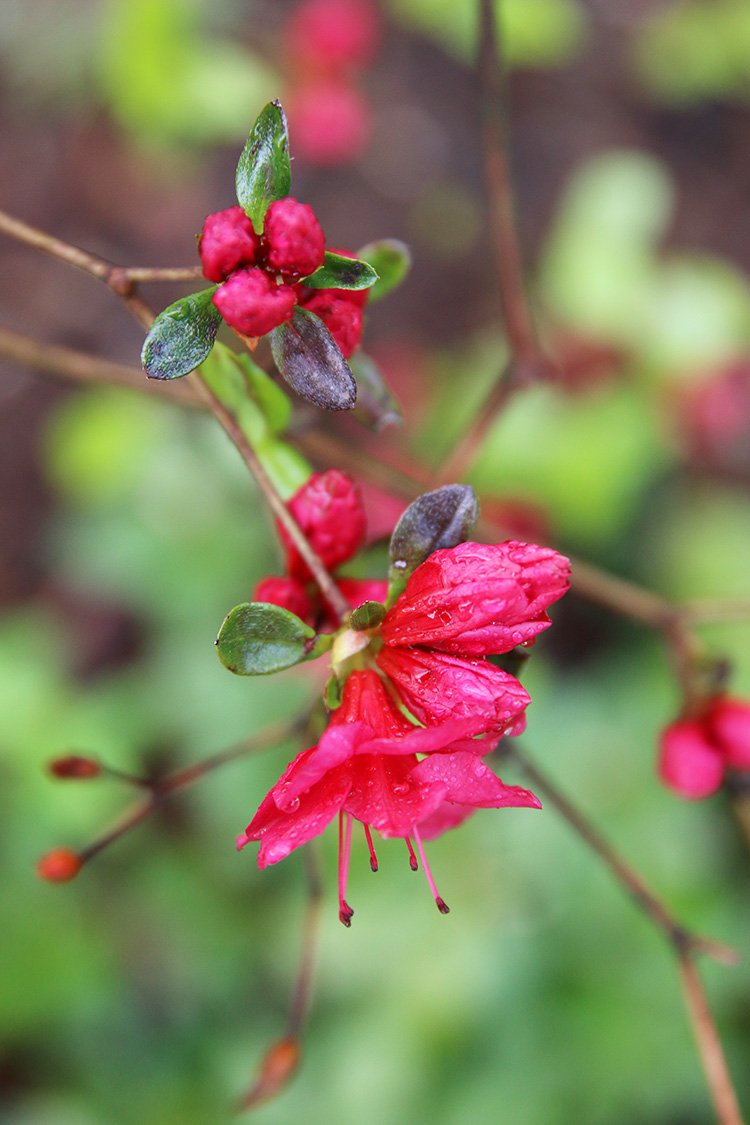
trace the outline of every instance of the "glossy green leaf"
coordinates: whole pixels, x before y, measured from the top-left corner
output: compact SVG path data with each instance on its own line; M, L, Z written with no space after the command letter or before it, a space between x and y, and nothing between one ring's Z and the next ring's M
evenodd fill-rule
M233 608L223 622L216 641L217 655L226 668L237 675L261 675L283 670L320 654L329 645L324 641L318 648L315 632L291 612L272 603L244 603Z
M147 335L143 346L141 358L143 366L149 378L160 379L172 379L181 377L192 371L204 361L213 348L222 318L212 301L213 294L218 287L214 286L176 301L158 315Z
M352 371L329 331L318 317L306 310L298 307L291 322L284 323L270 334L272 354L280 374L300 396L322 409L334 411L352 409L356 403L357 391Z
M253 127L238 162L235 179L237 199L251 220L256 231L261 233L266 210L272 202L288 195L291 188L291 170L286 116L279 101L273 101L264 107Z
M477 497L470 485L453 484L420 495L405 511L394 529L389 548L389 605L399 595L411 573L436 549L453 547L465 540L475 526L479 513Z
M376 302L402 283L410 270L412 261L409 247L404 243L395 239L382 239L363 246L358 252L358 258L368 262L379 278L370 288L370 300Z
M370 356L358 350L349 362L357 383L357 403L353 414L364 426L377 432L393 425L400 425L403 420L400 405L388 387L378 366Z
M373 267L366 261L326 251L323 265L312 274L301 280L307 287L321 289L334 288L350 290L363 290L371 288L378 280L379 276Z

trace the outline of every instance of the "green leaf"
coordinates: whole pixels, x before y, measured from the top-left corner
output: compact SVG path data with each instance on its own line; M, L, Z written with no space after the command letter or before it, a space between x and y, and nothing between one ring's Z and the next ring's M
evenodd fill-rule
M362 603L352 613L349 620L349 627L356 631L364 631L378 627L383 621L386 611L385 606L381 603L373 600Z
M399 403L386 384L379 368L371 357L358 350L349 362L357 383L357 403L354 414L358 421L368 428L378 432L390 426L402 424L403 418Z
M410 574L436 549L453 547L465 540L471 532L478 518L478 501L471 486L455 484L445 486L421 495L405 511L397 524L390 541L389 554L390 563L388 605L392 603L404 587Z
M326 251L324 262L312 275L302 279L302 283L311 288L323 289L332 288L351 290L362 290L371 288L378 280L379 275L366 261Z
M256 602L242 604L233 608L223 622L216 641L217 653L222 664L237 675L256 675L267 674L282 670L318 655L327 648L326 638L321 638L322 645L318 646L315 632L291 612L273 604Z
M214 286L176 301L157 316L146 337L141 356L143 366L149 378L160 379L172 379L181 377L192 371L204 361L213 348L222 318L211 298L218 287Z
M272 354L280 374L300 396L322 409L335 411L352 409L356 403L357 389L352 372L331 334L319 318L305 309L298 307L291 322L284 323L270 334Z
M358 258L367 262L378 276L370 291L370 300L376 302L402 283L411 268L411 255L408 245L396 239L383 239L367 244L358 251Z
M235 181L238 201L249 217L257 234L262 232L265 213L271 202L289 195L291 184L291 170L286 116L279 101L272 101L262 110L252 129L237 165Z

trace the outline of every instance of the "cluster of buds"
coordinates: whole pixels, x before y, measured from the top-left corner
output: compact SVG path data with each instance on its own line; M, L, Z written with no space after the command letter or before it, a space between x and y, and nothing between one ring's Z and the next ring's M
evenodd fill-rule
M682 718L671 724L662 732L660 743L659 774L664 783L685 798L695 800L710 796L722 786L727 770L750 771L750 703L721 695L712 698L699 716Z
M262 234L257 233L242 207L237 206L208 215L198 244L204 276L219 285L212 299L225 321L242 337L253 339L266 334L292 318L297 305L314 313L323 321L345 357L350 357L359 344L362 328L362 309L368 295L367 290L313 289L298 283L323 265L325 254L325 235L311 207L288 196L270 203L265 215Z
M330 470L323 473L315 473L295 494L288 503L289 509L313 549L329 571L334 571L355 556L364 543L366 534L366 517L360 489L348 475L338 470ZM277 605L290 611L314 629L332 625L329 608L324 601L304 561L280 523L277 527L285 552L285 576L264 578L255 588L254 600ZM384 601L387 593L387 582L378 580L361 580L349 578L337 578L337 586L353 609L368 600Z
M378 12L372 0L303 0L291 14L283 28L284 58L289 62L290 82L287 105L299 153L312 163L331 166L355 159L362 151L370 135L370 107L359 86L358 78L362 71L372 60L377 49L380 33Z

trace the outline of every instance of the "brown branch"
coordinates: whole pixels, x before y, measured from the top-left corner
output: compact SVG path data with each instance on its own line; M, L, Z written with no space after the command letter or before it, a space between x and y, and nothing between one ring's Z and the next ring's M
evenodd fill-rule
M586 817L530 759L526 751L513 739L504 743L503 748L519 765L532 784L549 802L612 873L638 906L666 937L677 959L689 1016L710 1093L720 1125L742 1125L742 1118L720 1040L694 960L697 954L704 954L726 965L735 965L738 959L735 951L723 944L693 933L681 924L651 891L642 879L618 854Z
M503 751L517 762L534 787L547 798L579 836L604 863L641 909L662 932L675 950L705 954L722 963L730 965L737 963L737 955L730 947L692 933L679 922L650 890L638 874L625 862L587 818L561 791L556 785L530 758L526 750L521 748L516 739L503 742Z
M255 738L243 740L160 779L144 781L143 786L149 789L149 795L127 811L114 826L80 851L78 855L83 864L89 861L149 817L162 803L169 796L177 790L183 789L217 769L233 761L269 749L293 735L300 727L300 720L291 723L279 724L270 727Z
M738 616L750 616L750 602L722 601L695 601L678 605L656 593L598 568L578 558L573 558L573 592L584 599L603 606L620 615L648 626L674 640L675 634L682 635L691 623L734 619ZM185 380L173 383L143 379L138 369L108 362L75 350L42 344L16 333L0 328L0 354L42 373L80 383L106 383L156 395L183 406L205 409L209 407L206 397ZM333 463L409 502L431 485L428 475L412 465L408 472L383 461L362 460L355 445L346 443L330 432L308 430L291 436L291 440L316 463ZM506 532L494 522L481 518L477 530L489 539Z
M194 395L204 401L235 445L278 521L282 524L311 572L331 610L342 621L351 609L328 571L282 500L235 418L206 385L197 373L193 372L188 378ZM133 275L144 274L143 270L120 267L44 232L0 211L0 232L46 253L65 263L80 269L106 284L126 305L144 327L149 328L154 320L153 312L137 293ZM148 269L149 280L154 280L156 271ZM18 352L18 337L14 344Z
M721 1125L743 1125L742 1115L727 1064L723 1048L697 968L689 952L684 950L679 955L679 967L684 996L704 1072L718 1120Z

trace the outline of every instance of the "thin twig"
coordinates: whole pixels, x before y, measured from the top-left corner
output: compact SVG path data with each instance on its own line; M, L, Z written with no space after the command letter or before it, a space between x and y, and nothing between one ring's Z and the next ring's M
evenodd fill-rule
M207 397L184 379L176 383L155 382L140 378L137 369L100 360L79 351L42 344L19 334L0 328L0 354L42 373L81 383L97 382L122 386L145 393L163 394L171 401L194 408L209 408ZM665 634L673 630L676 622L684 623L704 617L706 603L698 602L694 613L691 602L678 606L660 595L573 557L573 592L620 615L642 623ZM290 437L295 444L316 463L335 463L343 469L410 502L430 485L428 475L412 465L408 472L382 461L362 460L356 446L330 433L310 430ZM481 518L477 530L489 539L506 532L497 523ZM720 619L720 603L711 602L711 618ZM750 604L732 602L733 613L743 607L750 617Z
M125 835L152 814L169 795L192 784L217 769L231 762L268 749L291 737L300 726L300 721L289 723L275 724L254 738L243 740L164 777L147 782L148 796L128 810L114 826L80 851L79 858L85 863Z
M283 526L311 572L330 608L340 621L350 612L350 606L283 501L236 420L195 372L188 377L193 394L204 401L235 445L276 517ZM137 292L133 275L144 272L114 265L97 256L65 242L0 211L0 232L47 253L65 263L80 269L104 283L123 300L139 322L147 329L153 323L154 314ZM155 270L149 271L151 281Z
M516 739L504 741L503 751L517 762L534 787L540 791L610 870L640 908L662 932L675 950L702 953L726 965L736 964L738 959L735 951L722 943L691 933L676 919L646 885L640 876L618 854L588 819L560 790L557 786L530 758L526 750L521 748Z
M696 965L687 949L679 953L679 967L684 996L704 1072L718 1120L721 1125L743 1125L743 1118L726 1060L723 1048Z

